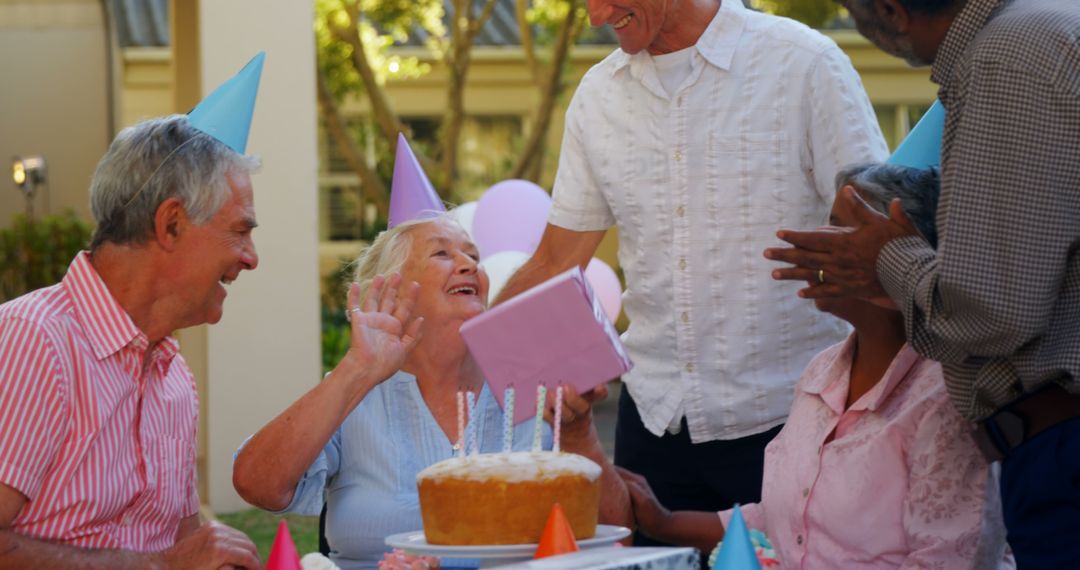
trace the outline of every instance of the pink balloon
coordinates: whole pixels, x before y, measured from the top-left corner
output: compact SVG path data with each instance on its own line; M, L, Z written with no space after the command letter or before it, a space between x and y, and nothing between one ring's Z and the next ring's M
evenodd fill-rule
M531 182L524 180L511 179L497 183L487 190L478 201L473 220L473 235L482 259L500 251L518 251L529 254L535 251L545 228L551 203L550 197L542 188Z
M584 272L587 279L608 318L614 323L617 319L621 311L621 299L622 291L621 284L617 275L613 269L603 261L597 258L591 259Z

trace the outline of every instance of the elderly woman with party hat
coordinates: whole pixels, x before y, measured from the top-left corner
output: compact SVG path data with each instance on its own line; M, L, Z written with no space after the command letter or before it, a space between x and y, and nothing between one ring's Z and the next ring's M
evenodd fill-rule
M327 502L326 535L334 562L344 568L374 568L388 549L383 542L387 536L422 528L416 477L422 469L459 453L458 394L461 389L476 395L475 414L468 419L469 447L485 453L503 450L502 413L459 333L462 323L486 310L489 280L479 263L478 248L450 214L423 212L420 218L403 221L378 236L356 262L355 280L347 294L352 336L350 349L335 369L320 383L249 439L237 454L234 466L234 485L244 500L270 511L317 515ZM529 450L533 443L534 422L526 421L513 428L513 450ZM599 459L603 452L584 438L564 438L563 449ZM616 504L629 504L616 472L605 467L601 488L624 494ZM621 518L605 514L602 489L601 521L626 522L628 509ZM551 448L551 430L545 423L542 430L542 446Z

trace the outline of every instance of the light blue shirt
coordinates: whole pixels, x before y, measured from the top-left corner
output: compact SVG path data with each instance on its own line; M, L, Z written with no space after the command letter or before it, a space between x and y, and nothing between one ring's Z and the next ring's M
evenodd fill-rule
M388 548L383 541L388 535L422 529L416 475L426 467L454 456L453 445L436 421L422 398L414 376L399 372L372 390L346 419L298 483L291 504L282 511L317 516L321 511L325 495L328 506L326 532L331 549L331 559L343 569L375 568ZM502 411L485 383L476 403L477 440L481 453L502 451ZM532 444L534 421L521 422L514 430L513 450L529 450ZM551 448L551 428L544 422L542 436L544 450Z

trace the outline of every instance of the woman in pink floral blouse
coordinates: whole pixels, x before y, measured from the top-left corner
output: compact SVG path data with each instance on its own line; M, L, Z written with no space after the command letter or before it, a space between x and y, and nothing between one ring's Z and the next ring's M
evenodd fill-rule
M967 432L968 425L949 403L939 364L922 358L907 344L901 313L864 300L815 300L819 309L850 322L854 330L847 340L822 352L810 363L797 384L794 403L785 427L766 449L762 502L741 507L748 526L762 530L770 538L785 568L893 569L898 568L1010 568L1015 565L1006 550L994 475ZM892 198L899 198L910 219L932 245L936 240L933 223L937 194L937 172L880 165L853 169L841 174L838 186L852 184L874 208L887 212ZM643 478L623 470L640 530L661 541L695 546L708 553L722 537L731 512L711 513L667 510L659 504ZM834 205L829 225L850 226L854 214Z

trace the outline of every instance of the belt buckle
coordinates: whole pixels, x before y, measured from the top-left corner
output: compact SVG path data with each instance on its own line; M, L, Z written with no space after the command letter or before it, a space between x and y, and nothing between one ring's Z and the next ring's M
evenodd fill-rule
M991 462L1003 460L1008 453L1023 443L1026 438L1025 422L1022 416L1007 408L1005 408L979 423L979 427L975 431L973 436L977 445L984 456Z

